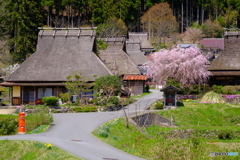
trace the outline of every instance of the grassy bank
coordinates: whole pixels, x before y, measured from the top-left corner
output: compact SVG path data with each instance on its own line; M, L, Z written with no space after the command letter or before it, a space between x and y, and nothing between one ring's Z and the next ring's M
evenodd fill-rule
M168 118L172 118L177 126L236 126L239 122L240 124L240 106L235 106L233 107L227 104L207 104L188 102L184 102L184 107L180 107L176 110L169 110L157 112L158 113L163 116Z
M224 104L206 104L192 103L185 103L185 107L181 107L177 110L171 110L161 111L158 113L171 119L172 118L177 127L170 127L152 126L146 128L147 134L143 134L137 130L134 126L130 125L128 129L126 126L126 121L122 118L111 121L101 126L92 133L105 142L113 146L131 154L148 159L156 160L161 159L167 160L172 159L198 159L196 160L205 159L239 159L239 156L219 156L211 157L209 152L239 152L240 148L239 139L220 140L217 136L212 139L202 138L201 135L206 132L210 134L212 130L221 130L240 131L238 124L239 122L240 108L231 106ZM198 130L200 132L191 137L182 139L178 138L166 138L166 135L162 132L170 132L173 130L188 130L190 129Z
M48 143L44 143L35 141L31 141L13 140L15 141L7 140L0 140L0 159L3 160L31 160L35 159L44 160L81 160L81 158L79 158L56 147Z

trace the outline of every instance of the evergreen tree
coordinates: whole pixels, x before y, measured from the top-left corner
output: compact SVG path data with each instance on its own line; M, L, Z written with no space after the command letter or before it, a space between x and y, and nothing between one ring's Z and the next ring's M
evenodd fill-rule
M32 0L3 0L2 3L2 9L0 12L0 21L1 25L6 29L5 35L1 35L3 36L8 35L9 39L8 40L8 44L10 51L10 52L13 56L13 61L16 62L23 62L26 58L27 55L31 54L35 51L36 43L37 43L38 27L42 25L41 21L42 17L40 13L40 1Z

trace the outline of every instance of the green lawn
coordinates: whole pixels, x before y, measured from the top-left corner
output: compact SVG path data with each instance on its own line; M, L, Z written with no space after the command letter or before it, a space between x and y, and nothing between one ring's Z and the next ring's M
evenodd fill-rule
M237 106L233 107L229 105L225 104L206 104L189 102L185 102L184 105L186 107L180 107L176 110L169 110L162 112L163 111L156 112L163 116L169 118L173 118L175 124L179 126L236 126L236 124L240 123L240 105L239 107Z
M0 159L3 160L82 160L82 159L62 150L54 146L51 146L51 144L34 141L29 141L17 140L11 141L13 140L0 140Z
M236 125L240 122L240 108L236 106L234 107L224 104L202 104L190 102L184 103L185 107L181 107L177 110L169 110L159 111L158 113L169 118L173 118L175 124L177 124L177 127L165 127L155 126L147 127L145 130L147 134L144 134L137 130L134 126L130 125L128 129L126 126L126 121L122 118L111 121L101 126L92 133L103 141L113 146L131 154L145 158L155 160L162 159L166 160L173 159L192 159L196 160L207 159L239 159L240 156L220 156L210 157L210 152L239 152L240 148L240 139L235 139L221 140L216 137L209 139L201 137L204 133L211 134L213 130L215 131L221 130L226 131L226 130L240 132L239 126ZM173 130L186 130L191 129L197 130L197 133L193 136L189 138L183 139L176 138L168 139L165 138L166 133L170 132Z

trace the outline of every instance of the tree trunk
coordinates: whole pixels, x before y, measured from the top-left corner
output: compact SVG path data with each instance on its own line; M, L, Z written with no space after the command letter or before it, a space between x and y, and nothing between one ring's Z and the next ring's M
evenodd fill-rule
M50 21L49 23L50 19L49 11L50 13L49 8L48 6L48 11L47 22L47 26L50 26Z
M67 13L68 17L68 22L67 26L69 29L69 25L70 21L69 23L70 19L70 7L68 5L68 15Z
M149 18L148 27L148 31L149 39L151 39L151 35L150 37L151 32L150 27L151 27L150 24L150 18L151 18L149 13Z
M199 4L197 4L197 23L199 23Z
M70 8L71 16L71 27L73 28L74 27L73 20L73 13L72 4Z
M201 11L201 24L205 23L204 22L204 12L203 3L202 5L201 8L202 6Z
M182 0L181 9L181 33L183 33L183 2Z
M188 28L189 23L188 20L189 22L188 11L188 0L186 0L186 28Z

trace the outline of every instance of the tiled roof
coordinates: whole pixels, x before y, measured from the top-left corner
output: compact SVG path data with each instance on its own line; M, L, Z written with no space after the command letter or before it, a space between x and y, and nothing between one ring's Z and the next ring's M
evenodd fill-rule
M124 75L123 80L146 80L147 78L147 76L143 75Z
M174 91L179 92L181 90L176 87L171 85L169 86L167 86L163 88L160 90L161 92L167 90L176 90Z
M197 44L180 44L179 46L182 48L195 47L197 47Z
M224 38L202 38L204 39L200 40L200 44L201 44L206 48L216 48L224 50Z

